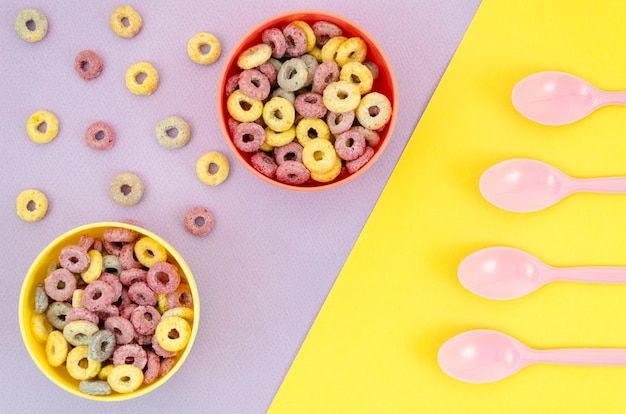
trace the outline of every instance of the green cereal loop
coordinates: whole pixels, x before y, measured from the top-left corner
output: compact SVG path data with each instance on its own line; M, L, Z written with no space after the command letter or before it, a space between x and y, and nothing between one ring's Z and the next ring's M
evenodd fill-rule
M46 36L48 28L48 22L46 16L40 11L36 9L23 9L18 15L15 21L14 28L18 35L24 40L28 42L37 42L41 40Z

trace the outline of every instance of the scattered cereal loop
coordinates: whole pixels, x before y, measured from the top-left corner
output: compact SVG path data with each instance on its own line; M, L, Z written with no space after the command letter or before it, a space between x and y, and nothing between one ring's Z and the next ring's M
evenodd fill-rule
M215 187L225 181L229 173L229 163L227 158L223 154L213 151L205 154L199 158L196 164L196 173L199 179L204 183Z
M173 149L181 148L187 144L190 138L190 128L187 122L183 118L176 116L170 116L163 119L157 124L155 131L158 143L164 148Z
M129 5L118 7L112 14L110 20L110 26L117 35L123 38L131 38L137 35L137 34L141 29L143 24L141 16Z
M48 22L46 16L40 11L36 9L23 9L18 15L15 21L14 28L20 38L28 42L37 42L41 40L46 36L48 29Z
M74 62L74 67L79 76L85 80L90 80L94 79L99 76L103 68L103 64L101 59L98 54L93 51L89 50L83 50L76 55Z
M184 218L184 225L186 230L191 234L197 236L202 236L208 234L212 229L214 225L214 218L211 212L204 207L197 206L188 210ZM163 292L167 294L171 292Z
M137 204L142 198L144 191L144 187L142 181L136 174L128 172L117 174L111 181L109 187L109 192L112 199L118 204L124 206L131 206Z
M52 112L41 110L32 114L28 119L26 125L26 132L32 141L41 144L47 143L53 140L58 134L59 123L57 118Z
M139 62L130 66L126 73L125 77L126 85L130 92L137 95L150 95L155 92L158 87L160 79L157 71L152 64L145 62Z
M46 215L48 207L48 202L46 196L40 191L33 189L29 189L21 192L16 199L16 208L18 217L25 221L34 222L42 219Z
M191 60L202 65L208 65L213 63L218 60L221 54L221 44L215 35L206 32L202 32L193 36L189 41L187 47L187 52Z

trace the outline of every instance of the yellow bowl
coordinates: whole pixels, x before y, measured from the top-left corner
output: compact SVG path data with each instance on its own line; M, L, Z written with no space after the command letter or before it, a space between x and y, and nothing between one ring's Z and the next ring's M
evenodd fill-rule
M85 225L75 228L63 234L46 246L33 262L23 282L19 300L19 322L21 334L26 348L35 364L50 380L61 388L75 395L92 400L105 401L120 401L135 398L146 394L156 389L166 382L181 366L189 354L197 334L200 312L200 308L198 290L190 269L180 254L166 241L157 235L147 230L130 224L114 222L99 222ZM180 269L181 279L186 280L192 292L194 317L190 339L185 348L179 353L177 362L170 371L150 384L144 384L134 392L123 394L113 392L108 395L102 396L86 394L80 391L78 387L79 381L72 378L68 373L64 365L56 368L49 365L45 353L45 345L36 340L31 330L31 319L34 315L35 293L37 284L43 283L49 266L57 261L61 249L68 245L76 245L83 234L87 234L97 239L102 239L104 231L112 227L116 227L134 230L141 236L148 236L162 245L167 251L169 261Z

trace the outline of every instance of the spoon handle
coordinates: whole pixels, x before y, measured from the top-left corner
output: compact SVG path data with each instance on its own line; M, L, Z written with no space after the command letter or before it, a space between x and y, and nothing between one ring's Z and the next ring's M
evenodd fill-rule
M616 176L614 177L586 178L578 178L573 180L572 185L572 190L575 192L611 193L612 194L626 194L626 176Z
M607 105L626 105L626 91L610 91L596 90L594 93L595 100L594 101L594 108L596 108Z
M582 266L580 267L556 268L551 268L550 277L552 280L603 284L626 284L626 267L614 266Z
M533 350L526 358L527 362L532 363L541 363L567 365L590 366L626 366L626 349L616 348L565 348L567 349Z

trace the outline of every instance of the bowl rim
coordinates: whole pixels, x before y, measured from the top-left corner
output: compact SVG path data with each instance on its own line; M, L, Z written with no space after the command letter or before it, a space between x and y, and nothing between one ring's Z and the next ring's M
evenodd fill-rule
M398 116L399 94L397 79L391 62L384 50L373 36L361 26L344 16L328 11L313 9L302 9L283 12L264 19L249 30L237 41L227 56L221 70L217 87L217 107L218 121L222 136L234 157L251 173L265 182L279 188L301 192L315 192L335 188L353 181L368 170L380 157L385 150L394 132ZM241 44L245 42L261 30L275 21L289 18L306 20L309 15L318 15L343 22L353 30L359 32L375 49L385 64L385 69L388 74L391 85L391 95L390 100L393 104L392 116L386 126L386 139L381 142L371 159L361 168L356 172L338 180L311 186L299 186L282 183L264 175L252 167L248 161L242 157L238 149L234 146L225 120L227 114L224 110L223 102L224 98L223 94L229 70L236 61Z
M105 402L114 402L134 399L152 392L168 381L178 370L186 360L196 339L199 325L200 313L200 300L195 279L188 265L181 254L166 240L157 234L140 226L123 222L109 221L103 221L81 225L66 231L56 237L45 246L31 263L22 283L18 303L18 322L22 341L30 357L39 370L54 384L72 394L86 399ZM46 361L40 360L31 348L27 332L30 328L30 320L27 320L24 310L32 308L32 304L26 303L29 292L27 288L31 283L35 270L41 267L41 261L64 240L70 237L76 236L97 228L109 228L111 227L125 228L136 231L142 235L152 238L161 244L176 261L189 285L193 296L193 303L194 317L190 339L184 350L180 354L176 363L169 372L156 381L130 393L114 393L102 396L83 393L77 388L72 388L57 380L50 372L51 368Z

